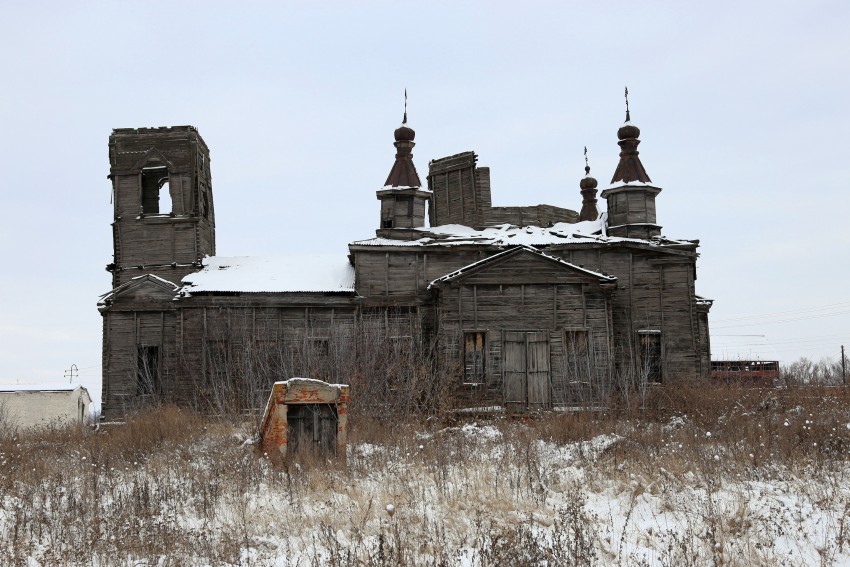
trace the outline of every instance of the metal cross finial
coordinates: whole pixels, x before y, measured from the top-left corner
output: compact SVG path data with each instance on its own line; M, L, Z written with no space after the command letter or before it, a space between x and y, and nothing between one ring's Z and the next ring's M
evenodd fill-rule
M626 114L626 122L629 122L630 120L629 102L628 97L628 88L626 85L625 90Z
M585 171L588 176L590 172L590 169L588 159L588 153L586 145L584 148L584 156L586 165L585 167Z
M407 124L407 91L405 87L404 94L404 109L403 124Z

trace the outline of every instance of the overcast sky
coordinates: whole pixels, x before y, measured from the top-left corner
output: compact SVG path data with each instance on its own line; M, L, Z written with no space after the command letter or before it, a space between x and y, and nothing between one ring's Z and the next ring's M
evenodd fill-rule
M403 112L403 89L408 88L410 125L417 131L414 159L423 180L430 159L472 149L491 170L494 205L552 204L579 210L584 145L601 188L610 181L618 158L616 131L624 119L623 86L629 86L633 121L642 128L641 158L652 180L664 188L656 203L665 236L702 240L696 293L715 300L711 315L713 357L780 359L839 357L841 343L850 347L850 202L847 139L850 134L850 3L844 1L772 2L156 2L0 2L0 161L3 176L0 209L0 382L60 381L73 363L95 398L100 398L101 318L96 308L97 296L110 290L111 210L107 141L112 128L192 124L210 145L219 255L256 255L298 252L346 253L347 242L372 236L380 218L375 192L384 182L394 160L393 135Z

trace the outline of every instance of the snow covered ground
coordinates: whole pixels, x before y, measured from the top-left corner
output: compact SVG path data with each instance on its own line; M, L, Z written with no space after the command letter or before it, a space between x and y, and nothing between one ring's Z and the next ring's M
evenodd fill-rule
M56 433L51 437L4 439L0 447L0 565L262 565L639 565L850 565L850 418L840 412L816 416L796 408L721 420L710 431L685 415L662 422L623 419L598 422L565 417L527 422L502 419L451 426L362 427L354 432L345 464L307 457L276 470L258 452L248 429L206 421L172 409L150 422L94 434Z

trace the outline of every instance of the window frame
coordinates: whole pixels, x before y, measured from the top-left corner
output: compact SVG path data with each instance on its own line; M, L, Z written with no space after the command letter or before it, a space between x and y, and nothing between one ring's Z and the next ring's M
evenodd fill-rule
M487 330L475 329L465 329L461 331L462 359L462 384L478 386L485 384L487 379L487 348L488 344L487 337ZM473 352L480 354L480 361L476 361L471 365L468 364L468 358L467 337L474 337L480 338L480 348L475 348ZM479 341L473 340L473 344Z
M136 393L138 396L149 397L159 395L161 392L162 383L161 378L161 349L160 345L137 344L136 353Z
M659 384L664 384L664 348L662 339L663 335L661 329L638 329L636 333L638 337L637 360L638 364L637 368L641 379L645 379L646 385ZM657 344L653 350L657 350L657 364L653 367L647 367L644 376L645 352L644 337L657 337Z

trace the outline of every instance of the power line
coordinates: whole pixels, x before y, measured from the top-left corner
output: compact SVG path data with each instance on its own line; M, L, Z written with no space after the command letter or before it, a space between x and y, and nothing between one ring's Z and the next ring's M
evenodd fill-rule
M712 328L716 329L729 329L743 327L760 326L799 321L832 317L843 315L850 315L850 311L842 311L838 312L828 313L823 314L797 317L772 321L766 320L767 321L716 326Z
M721 344L738 344L744 342L762 344L768 343L773 344L786 344L790 345L797 344L835 344L840 342L848 337L842 336L832 338L793 338L771 339L766 339L763 341L754 341L750 338L743 338L737 341L728 339L715 340L712 336L712 343Z
M713 319L714 322L722 322L746 320L778 317L787 316L805 313L809 313L813 311L821 311L838 307L843 309L846 308L850 308L850 302L842 302L805 308L799 308L790 310L746 316L718 319Z

